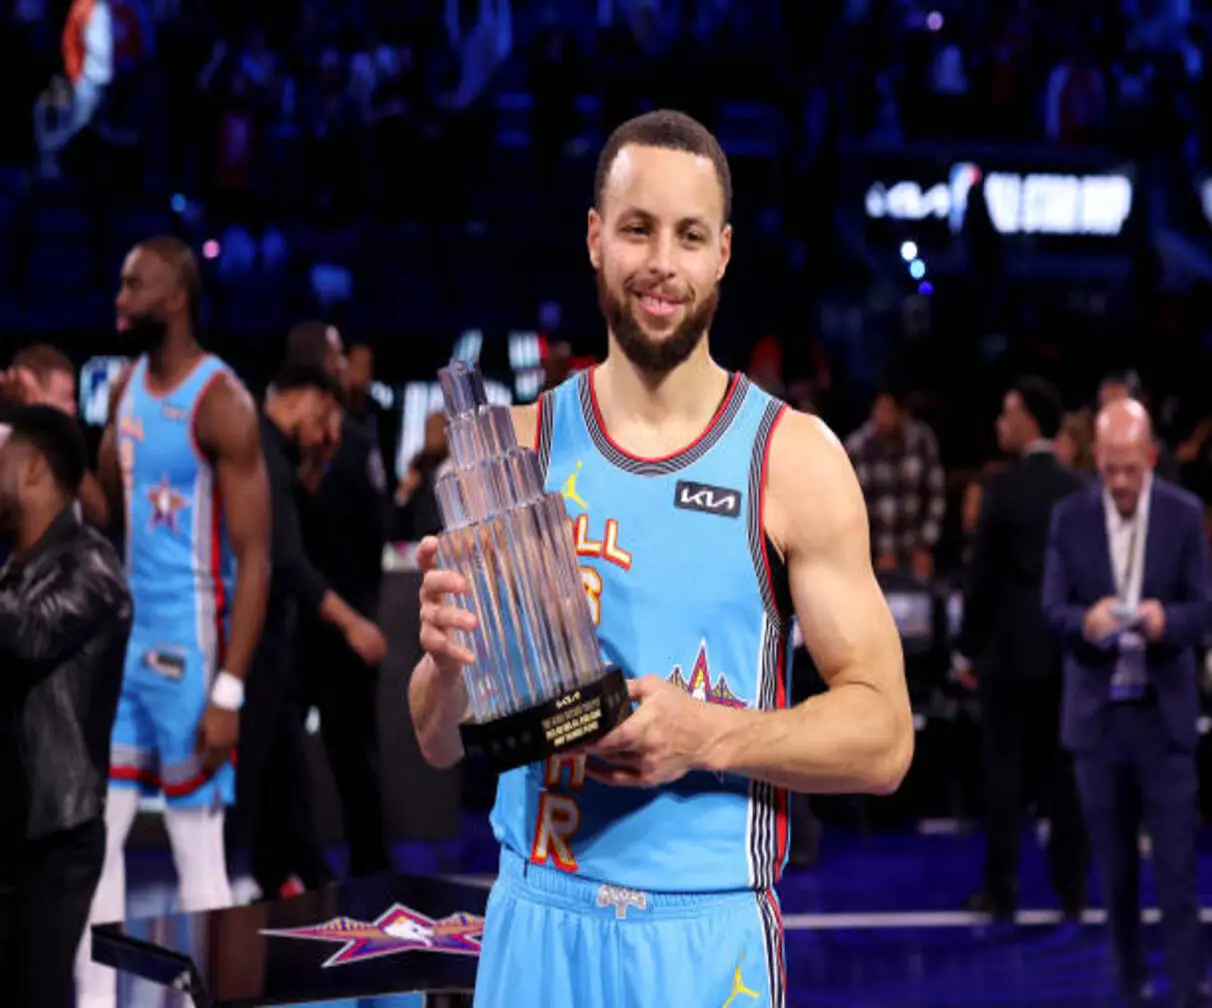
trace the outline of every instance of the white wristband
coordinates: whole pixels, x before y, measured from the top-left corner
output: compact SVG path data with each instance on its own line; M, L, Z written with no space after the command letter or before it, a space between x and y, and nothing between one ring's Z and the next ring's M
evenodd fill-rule
M212 687L211 696L211 703L218 707L230 711L237 711L241 709L244 699L244 683L238 678L225 670L221 670L216 677Z

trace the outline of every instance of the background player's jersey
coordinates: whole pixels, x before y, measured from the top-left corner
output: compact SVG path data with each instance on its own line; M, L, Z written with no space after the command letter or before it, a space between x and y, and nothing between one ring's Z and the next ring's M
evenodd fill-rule
M194 647L219 662L235 575L235 560L227 539L215 470L198 445L195 430L196 410L207 388L229 368L218 358L208 355L173 390L158 396L148 390L146 356L136 362L118 408L117 437L126 511L126 559L135 612L132 636L169 635L164 643L179 648Z
M602 426L593 393L591 371L573 377L541 398L538 449L549 489L563 494L605 662L619 665L629 678L656 674L710 704L766 709L785 706L784 657L789 617L782 566L762 530L761 507L768 444L782 405L738 374L707 431L689 447L662 460L640 460L614 446ZM637 890L689 892L771 887L782 870L787 846L786 794L766 784L697 772L660 789L610 787L585 779L583 756L509 771L500 780L492 820L498 840L525 858L591 879Z

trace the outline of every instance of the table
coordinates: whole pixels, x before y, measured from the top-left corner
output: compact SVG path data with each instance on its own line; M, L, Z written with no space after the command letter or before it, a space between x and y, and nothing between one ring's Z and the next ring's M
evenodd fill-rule
M96 961L191 996L196 1008L257 1008L269 1005L298 1005L395 994L413 994L426 1008L471 1008L487 890L434 878L385 873L353 880L286 900L191 914L176 914L93 927L93 956Z

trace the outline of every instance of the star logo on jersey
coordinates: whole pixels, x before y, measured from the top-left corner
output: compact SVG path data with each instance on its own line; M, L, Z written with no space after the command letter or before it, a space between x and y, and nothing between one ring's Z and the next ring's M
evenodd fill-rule
M688 678L684 676L680 665L675 666L667 681L690 694L694 698L709 703L735 709L747 708L748 704L732 692L725 676L720 674L713 684L709 666L706 642L702 640L694 665Z
M464 912L458 912L439 919L435 919L397 903L371 923L348 917L338 917L313 926L288 929L263 929L259 933L267 936L341 943L342 947L322 964L323 969L416 950L461 955L479 955L484 923L483 917Z
M177 533L177 513L187 506L186 498L169 485L166 476L159 485L149 490L147 495L152 507L151 528L156 528L163 524L173 533Z

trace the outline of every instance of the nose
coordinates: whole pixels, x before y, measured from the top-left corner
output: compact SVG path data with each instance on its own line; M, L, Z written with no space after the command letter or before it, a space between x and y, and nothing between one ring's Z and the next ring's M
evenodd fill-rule
M649 247L650 251L648 263L648 268L651 273L664 277L671 276L674 272L675 241L673 236L666 228L655 231Z

